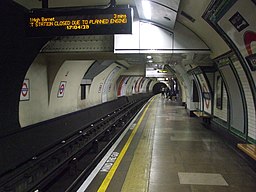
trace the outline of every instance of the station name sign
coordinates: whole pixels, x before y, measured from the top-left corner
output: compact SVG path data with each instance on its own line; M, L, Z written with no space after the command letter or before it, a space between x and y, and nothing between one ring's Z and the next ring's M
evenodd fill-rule
M87 35L99 35L122 34L132 34L132 8L109 8L107 9L80 9L75 11L73 10L71 11L67 9L63 10L48 9L46 10L34 10L29 13L29 17L27 23L27 33L29 37L43 37L64 36Z

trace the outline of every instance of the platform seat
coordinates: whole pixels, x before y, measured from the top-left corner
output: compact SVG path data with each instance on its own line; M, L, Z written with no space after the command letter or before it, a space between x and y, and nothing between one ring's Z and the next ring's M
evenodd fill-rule
M238 145L237 143L237 147L243 151L245 153L255 160L256 160L256 144L243 144L239 143Z
M193 112L197 117L210 118L210 116L204 112L196 111Z
M201 118L202 118L204 124L209 125L210 123L211 116L204 112L200 111L193 111L193 114L198 117Z

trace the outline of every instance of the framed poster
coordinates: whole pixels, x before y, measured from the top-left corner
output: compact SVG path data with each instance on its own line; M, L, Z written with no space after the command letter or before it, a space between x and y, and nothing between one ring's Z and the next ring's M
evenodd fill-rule
M220 110L222 109L223 95L223 81L220 75L217 76L216 87L216 108L220 109Z

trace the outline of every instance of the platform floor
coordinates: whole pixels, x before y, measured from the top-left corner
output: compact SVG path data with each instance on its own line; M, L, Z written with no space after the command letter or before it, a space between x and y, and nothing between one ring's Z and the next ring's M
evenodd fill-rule
M112 156L99 172L90 184L85 191L91 192L96 191L119 192L201 192L256 192L256 173L248 166L244 160L240 157L230 148L225 143L220 137L211 130L205 128L197 117L189 117L183 106L178 106L175 102L169 101L158 95L154 99L139 117L132 125L125 136L115 150Z

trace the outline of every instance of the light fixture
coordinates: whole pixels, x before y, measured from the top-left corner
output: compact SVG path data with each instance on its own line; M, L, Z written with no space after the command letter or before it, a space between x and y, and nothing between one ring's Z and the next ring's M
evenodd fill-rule
M165 16L164 15L164 19L169 20L167 21L171 21L171 19L169 17Z
M152 60L148 60L149 63L152 63L154 61Z
M143 12L146 19L151 20L151 6L149 1L145 0L143 0L142 3Z
M147 58L148 59L152 59L152 56L148 55Z

